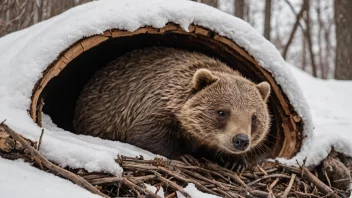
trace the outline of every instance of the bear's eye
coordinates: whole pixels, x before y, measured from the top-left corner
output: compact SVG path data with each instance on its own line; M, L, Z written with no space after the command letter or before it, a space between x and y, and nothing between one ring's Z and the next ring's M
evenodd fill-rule
M227 112L226 112L223 110L218 110L217 113L218 116L221 117L226 117L227 116Z
M252 123L253 123L257 120L257 116L256 115L252 115Z
M251 128L252 133L256 131L257 130L257 126L256 122L257 120L257 116L256 115L252 115L252 119Z

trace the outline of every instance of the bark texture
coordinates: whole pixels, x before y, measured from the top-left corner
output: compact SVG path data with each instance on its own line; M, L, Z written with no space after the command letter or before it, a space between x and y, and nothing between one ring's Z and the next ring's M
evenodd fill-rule
M335 0L335 13L336 35L336 48L335 67L335 71L334 78L342 80L351 80L352 78L352 32L352 0Z
M244 19L245 3L245 1L243 0L235 0L235 16L239 18Z
M265 9L265 13L264 30L264 37L268 40L270 41L271 25L271 7L272 1L270 0L266 0Z
M216 8L218 7L218 0L202 0L201 2L205 4L209 5Z

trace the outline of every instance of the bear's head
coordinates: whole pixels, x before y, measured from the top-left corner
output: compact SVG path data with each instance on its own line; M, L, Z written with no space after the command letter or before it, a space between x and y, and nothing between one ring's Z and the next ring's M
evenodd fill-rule
M208 146L212 148L217 148L219 152L225 152L231 154L242 154L254 148L264 140L269 131L270 119L268 108L266 104L270 93L270 86L268 82L263 82L256 84L239 75L230 74L225 72L211 71L207 69L198 69L194 74L192 83L194 94L185 104L182 108L180 113L180 122L190 136L196 139L200 144Z

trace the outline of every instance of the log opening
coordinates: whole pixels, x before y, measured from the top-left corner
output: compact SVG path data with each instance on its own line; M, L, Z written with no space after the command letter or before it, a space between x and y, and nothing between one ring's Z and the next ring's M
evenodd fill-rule
M230 39L221 36L211 31L199 26L193 25L189 26L189 32L185 31L177 25L171 23L162 28L144 27L132 32L114 29L105 31L103 34L81 39L60 54L58 58L44 71L43 76L37 83L33 90L32 101L30 108L30 115L35 122L38 116L38 106L42 98L45 103L42 111L49 115L53 121L57 126L66 130L73 131L72 123L75 104L81 90L95 72L112 60L123 54L139 48L153 46L166 46L198 51L213 57L218 58L233 68L240 71L244 76L255 82L268 81L272 88L272 92L269 102L269 106L272 117L271 129L267 144L271 149L271 157L280 157L289 158L295 155L299 151L303 138L303 121L296 113L280 87L275 81L269 72L259 66L257 62L243 49Z

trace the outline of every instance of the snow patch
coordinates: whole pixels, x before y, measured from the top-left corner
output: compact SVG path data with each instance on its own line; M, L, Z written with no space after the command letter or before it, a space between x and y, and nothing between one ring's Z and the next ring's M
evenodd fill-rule
M4 159L0 157L0 181L1 197L21 198L28 197L32 197L43 198L47 197L58 198L63 198L61 197L70 198L82 197L89 198L99 198L100 196L93 194L77 185L69 181L56 176L50 173L47 173L31 166L21 160L17 160L15 161Z
M202 192L197 189L193 183L189 183L184 189L184 191L190 195L191 197L195 197L210 198L219 198L219 196L209 194L205 193ZM185 196L181 193L179 191L175 192L177 193L177 197L180 198L185 198Z
M164 189L161 187L157 193L157 188L151 185L145 183L144 185L148 188L146 189L154 193L155 193L159 196L163 198L164 196L165 198L164 193Z

